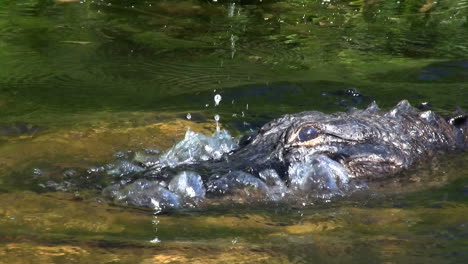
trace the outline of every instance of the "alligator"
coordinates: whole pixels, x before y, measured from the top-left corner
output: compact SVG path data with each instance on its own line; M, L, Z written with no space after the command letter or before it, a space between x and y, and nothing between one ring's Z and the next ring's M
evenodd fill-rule
M381 111L374 101L365 110L351 109L346 112L329 114L313 111L285 115L263 125L257 132L246 135L240 140L238 146L232 143L230 136L224 131L219 131L211 138L188 131L184 140L155 159L134 158L132 163L127 162L108 173L120 176L115 184L105 189L103 193L113 198L116 202L134 206L164 209L192 206L221 197L251 199L255 198L275 201L300 197L330 198L334 196L343 196L366 187L366 182L391 177L411 167L417 162L428 158L442 151L464 150L468 147L467 115L461 112L448 120L430 110L422 111L411 106L407 100L403 100L389 111ZM133 175L123 180L122 175ZM219 141L209 141L214 138Z

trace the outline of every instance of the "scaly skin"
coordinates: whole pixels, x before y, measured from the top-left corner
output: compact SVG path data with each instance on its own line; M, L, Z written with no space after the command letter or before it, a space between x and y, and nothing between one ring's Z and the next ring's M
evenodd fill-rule
M466 116L459 116L457 120L451 120L452 123L458 122L457 127L430 111L421 112L411 106L405 99L388 112L381 111L374 103L364 110L352 110L346 113L326 114L318 112L306 112L283 116L264 125L257 134L248 142L235 151L226 155L219 161L211 162L195 165L200 166L209 171L218 172L229 170L242 170L255 175L263 169L274 168L284 179L289 163L304 161L307 156L322 154L342 164L348 172L351 178L361 178L372 179L386 177L393 175L411 166L415 161L427 158L439 151L443 151L466 148L468 144L468 137ZM300 141L298 135L302 128L312 126L318 134L314 139Z

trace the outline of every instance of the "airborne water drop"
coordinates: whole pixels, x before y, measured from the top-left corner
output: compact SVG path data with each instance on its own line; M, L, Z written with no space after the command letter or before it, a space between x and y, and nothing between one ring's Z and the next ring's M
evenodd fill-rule
M214 117L214 119L216 122L216 131L220 131L219 123L220 117L217 113Z
M222 98L220 94L217 94L214 96L215 106L218 106Z

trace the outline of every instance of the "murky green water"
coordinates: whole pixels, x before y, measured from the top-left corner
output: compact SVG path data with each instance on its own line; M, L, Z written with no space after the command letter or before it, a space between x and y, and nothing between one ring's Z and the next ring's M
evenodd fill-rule
M219 114L223 125L234 133L254 129L267 120L282 114L314 109L327 112L340 111L352 106L362 107L374 99L385 109L405 98L414 104L429 101L438 112L449 114L457 105L468 110L468 0L307 1L291 0L200 1L84 0L1 0L0 7L0 263L463 263L468 257L468 169L466 152L449 155L375 187L377 191L341 200L302 207L275 204L224 206L156 215L150 211L112 206L92 191L46 192L38 186L34 170L39 168L43 175L61 175L69 168L88 168L109 162L116 151L150 148L165 149L181 138L187 128L207 133L214 131L213 115ZM219 106L214 106L213 96L219 92L223 98ZM352 97L347 89L359 90L360 96ZM185 120L186 113L191 113L192 120Z

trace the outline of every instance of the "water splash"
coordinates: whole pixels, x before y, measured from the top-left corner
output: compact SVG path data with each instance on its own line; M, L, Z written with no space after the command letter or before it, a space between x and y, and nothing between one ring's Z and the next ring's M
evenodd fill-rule
M184 164L188 164L200 161L204 161L218 159L225 153L229 152L237 148L239 142L234 138L225 130L217 130L212 136L208 136L188 130L187 129L184 139L165 152L160 158L158 162L164 166L175 167Z
M182 140L169 149L158 156L153 155L151 159L142 157L143 154L137 155L140 165L133 164L135 160L120 160L107 170L107 175L115 177L116 183L104 189L104 194L120 204L151 208L157 211L186 207L195 207L216 197L230 197L242 201L286 201L301 202L305 205L310 204L311 199L322 199L329 201L332 197L346 195L356 190L366 188L365 184L358 184L354 183L342 165L324 155L311 155L302 160L290 164L286 175L281 175L273 168L267 168L258 172L238 170L229 171L230 162L227 155L222 161L222 156L238 148L238 141L225 130L217 130L213 135L209 136L194 132L189 129ZM200 162L209 162L213 160L219 160L226 168L225 172L217 172L198 168ZM135 180L134 175L142 175L144 169L146 178ZM154 172L153 176L147 176L147 172ZM166 169L165 174L159 174L162 169ZM150 164L141 163L150 160Z
M234 15L235 10L236 8L235 3L231 3L229 6L228 11L228 17L233 17Z
M176 175L171 181L168 186L168 189L172 192L178 195L183 198L191 199L198 198L204 198L206 191L201 177L198 173L194 172L187 171L183 171Z
M155 237L148 242L155 244L162 242L161 241L157 235L156 237L156 235L158 231L158 226L160 222L158 218L158 214L162 212L162 209L158 200L151 199L151 204L152 204L154 209L153 218L151 222L152 223L155 235Z
M216 131L220 131L219 121L220 119L220 117L217 113L214 117L214 119L216 122Z
M230 38L231 48L231 59L233 59L235 55L236 51L236 42L238 38L233 34L232 33Z
M110 176L115 178L115 183L104 189L103 194L113 199L113 201L120 204L152 208L156 211L162 211L171 208L177 208L189 206L195 206L200 201L205 198L206 189L201 177L198 173L189 171L181 171L169 178L169 183L161 179L154 180L150 179L143 179L131 180L136 176L141 175L145 170L143 167L147 168L157 166L161 168L175 168L185 164L190 164L203 161L220 159L223 154L230 152L238 147L238 141L234 138L225 130L218 130L213 135L209 136L194 132L189 129L186 133L184 139L179 142L159 156L137 152L131 160L121 160L114 164L107 166L106 175ZM138 163L142 165L134 164Z
M289 188L297 192L304 192L308 194L315 194L320 197L327 198L338 195L342 195L348 192L350 179L346 169L339 163L331 159L324 155L314 155L312 156L307 156L305 160L300 162L294 163L289 166L288 172L290 183Z

